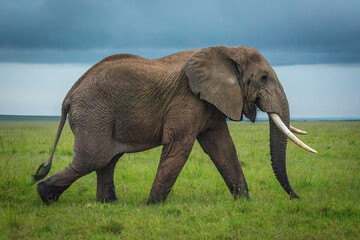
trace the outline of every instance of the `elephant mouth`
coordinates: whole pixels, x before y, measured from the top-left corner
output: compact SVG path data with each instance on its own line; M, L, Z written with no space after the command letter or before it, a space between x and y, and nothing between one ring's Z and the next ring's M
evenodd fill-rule
M256 120L257 113L258 111L262 111L259 107L259 97L257 97L255 101L251 101L251 102L244 104L243 114L244 114L246 118L248 118L251 122L255 122Z
M252 104L252 106L246 107L244 107L244 111L243 112L246 118L248 118L251 122L255 122L257 113L257 108L255 104Z

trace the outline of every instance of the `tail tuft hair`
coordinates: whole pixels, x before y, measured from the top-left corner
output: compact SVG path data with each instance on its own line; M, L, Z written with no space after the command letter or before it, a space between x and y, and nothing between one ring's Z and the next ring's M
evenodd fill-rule
M33 176L32 174L33 180L31 184L32 185L41 180L48 174L51 168L51 164L49 164L46 166L45 167L45 163L42 163L39 167L37 171Z

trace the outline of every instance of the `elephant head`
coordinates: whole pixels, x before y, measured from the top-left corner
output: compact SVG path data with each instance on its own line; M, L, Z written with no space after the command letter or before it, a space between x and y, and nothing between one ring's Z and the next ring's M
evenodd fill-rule
M307 146L294 136L290 131L302 134L307 133L290 126L290 118L288 101L282 86L277 77L275 72L263 56L257 50L247 47L241 46L239 47L212 47L199 50L193 53L186 62L185 71L189 79L189 84L192 92L213 105L230 119L237 121L242 119L243 114L253 122L255 121L257 108L269 115L270 129L270 148L272 167L277 179L285 191L289 194L291 198L297 198L298 196L293 190L288 180L286 169L286 156L287 136L298 145L312 152L316 153L316 151Z

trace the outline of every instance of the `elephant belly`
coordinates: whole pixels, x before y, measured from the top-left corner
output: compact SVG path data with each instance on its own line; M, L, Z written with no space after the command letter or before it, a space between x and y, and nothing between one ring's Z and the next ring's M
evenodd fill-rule
M162 131L161 122L157 122L153 119L149 120L120 118L117 117L113 137L120 152L124 153L129 152L137 152L146 150L160 145L162 137Z
M115 146L115 150L114 154L128 153L132 153L144 151L155 147L159 146L160 144L156 142L150 143L126 143L116 142Z

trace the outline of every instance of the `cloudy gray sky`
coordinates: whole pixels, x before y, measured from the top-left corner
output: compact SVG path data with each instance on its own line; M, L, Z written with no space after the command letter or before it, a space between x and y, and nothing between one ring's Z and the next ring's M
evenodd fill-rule
M63 97L68 89L87 68L109 55L120 53L133 53L149 58L157 58L182 50L218 45L236 46L245 45L257 48L275 68L287 92L293 115L297 117L360 117L360 101L356 94L360 89L359 79L360 67L360 1L326 1L322 0L300 1L260 1L254 0L232 1L222 0L194 1L89 1L2 0L0 7L0 114L34 114L57 115Z

